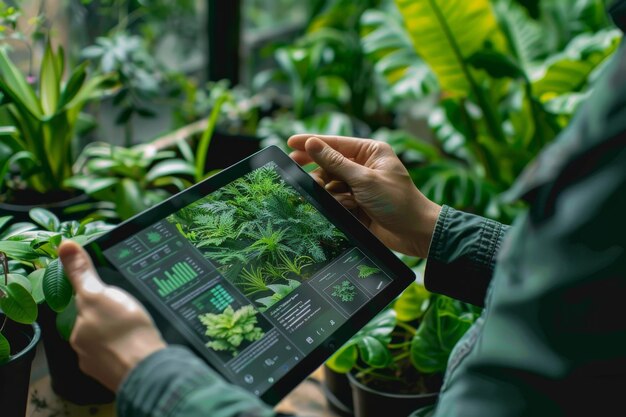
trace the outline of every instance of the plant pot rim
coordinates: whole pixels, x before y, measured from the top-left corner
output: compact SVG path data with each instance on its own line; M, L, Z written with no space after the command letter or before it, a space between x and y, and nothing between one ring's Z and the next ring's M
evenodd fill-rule
M437 397L441 393L437 392L422 394L395 394L377 390L366 385L360 382L352 372L348 372L347 376L349 380L352 385L357 387L360 389L370 393L387 397L397 399L403 399L426 398Z
M7 365L13 362L17 361L27 354L33 350L39 341L41 336L41 330L39 325L35 322L29 325L33 328L33 335L28 345L15 355L10 356L9 360L3 365Z
M6 202L0 202L0 208L11 211L16 212L20 212L28 213L31 209L36 208L54 209L67 207L78 203L82 203L88 200L89 196L84 193L80 193L67 199L54 202L50 203L43 202L39 204L17 204Z

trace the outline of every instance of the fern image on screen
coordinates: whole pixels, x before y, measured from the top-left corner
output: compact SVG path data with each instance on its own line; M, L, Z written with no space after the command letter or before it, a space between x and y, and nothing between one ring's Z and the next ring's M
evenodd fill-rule
M260 311L264 311L282 299L322 267L352 246L344 234L331 223L280 176L274 164L268 164L225 186L204 198L168 217L168 221L209 259L229 281L235 285Z

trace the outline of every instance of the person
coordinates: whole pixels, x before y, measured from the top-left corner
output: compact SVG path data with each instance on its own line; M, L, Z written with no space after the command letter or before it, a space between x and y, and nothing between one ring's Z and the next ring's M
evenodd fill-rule
M585 105L566 131L526 170L508 195L525 199L530 207L511 227L429 201L415 188L406 170L387 144L371 140L299 134L289 139L293 159L302 164L314 161L321 167L313 176L392 250L427 258L425 284L430 290L485 307L481 316L455 347L450 358L435 416L468 416L466 417L624 415L622 397L626 383L626 323L623 304L626 299L626 229L623 218L626 213L626 47L623 42ZM79 356L81 368L118 394L118 417L275 416L274 411L247 392L226 382L187 349L166 345L143 307L128 294L101 283L86 253L76 243L64 242L58 252L76 292L78 315L71 342ZM619 0L612 8L612 17L622 29L626 26L626 0Z

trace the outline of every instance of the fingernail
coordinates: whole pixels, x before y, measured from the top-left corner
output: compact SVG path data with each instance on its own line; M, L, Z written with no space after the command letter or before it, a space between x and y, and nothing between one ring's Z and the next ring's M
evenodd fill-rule
M316 137L312 137L308 139L306 143L306 147L307 151L314 153L318 153L320 152L324 149L325 145L323 141Z

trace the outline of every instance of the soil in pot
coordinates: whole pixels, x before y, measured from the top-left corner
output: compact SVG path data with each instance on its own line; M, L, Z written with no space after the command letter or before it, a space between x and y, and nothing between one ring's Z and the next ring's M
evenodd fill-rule
M347 375L335 372L326 366L323 367L324 374L322 384L322 388L329 407L335 414L345 417L349 417L354 416L352 396L352 390Z
M77 355L68 342L61 337L56 327L56 314L47 305L43 304L39 306L39 322L42 328L42 334L48 366L51 377L51 384L54 392L61 397L75 404L82 405L90 405L112 403L115 398L114 394L98 382L81 371L79 367Z
M392 409L394 417L406 417L416 410L436 403L443 380L441 374L424 375L418 372L407 359L406 363L400 363L399 369L395 371L389 369L377 370L378 375L369 374L361 375L347 374L352 388L355 417L378 417L389 414Z
M30 379L31 367L36 351L36 347L40 337L40 328L36 323L29 325L18 324L7 320L3 333L7 338L11 345L11 352L12 356L8 362L0 366L0 409L3 417L23 417L26 412ZM0 324L5 318L0 316Z

